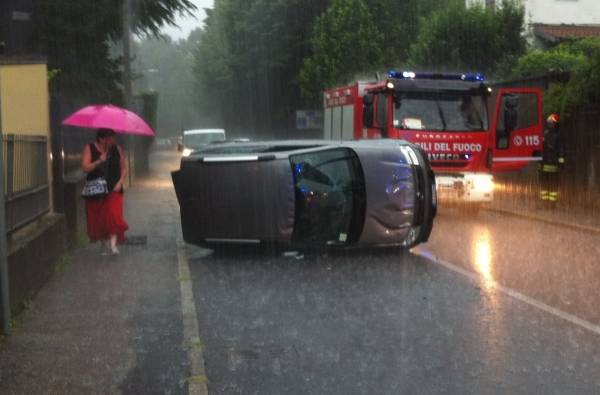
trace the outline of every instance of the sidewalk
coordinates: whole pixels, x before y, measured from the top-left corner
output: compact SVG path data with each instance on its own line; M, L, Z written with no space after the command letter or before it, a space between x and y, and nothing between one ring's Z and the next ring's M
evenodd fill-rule
M123 246L118 257L101 257L98 245L89 245L76 251L63 267L33 300L31 307L17 319L12 335L0 342L0 394L94 394L135 393L146 394L159 393L175 394L187 392L188 363L183 345L183 334L178 277L176 236L179 228L177 206L168 171L177 164L175 155L158 155L153 163L154 176L136 182L133 188L126 192L126 217L130 225L130 235L147 235L148 244L140 246Z

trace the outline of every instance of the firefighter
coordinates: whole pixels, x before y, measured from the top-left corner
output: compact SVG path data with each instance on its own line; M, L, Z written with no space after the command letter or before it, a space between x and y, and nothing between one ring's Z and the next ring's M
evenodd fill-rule
M542 201L546 201L554 204L558 201L559 173L565 163L563 146L559 130L560 116L555 113L551 113L546 120L546 127L544 131L543 151L542 160L539 173L540 189L540 197Z

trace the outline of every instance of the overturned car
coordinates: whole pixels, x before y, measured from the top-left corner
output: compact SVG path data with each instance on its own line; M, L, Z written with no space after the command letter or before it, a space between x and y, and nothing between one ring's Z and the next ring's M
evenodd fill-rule
M417 146L398 140L362 140L341 142L323 141L282 141L220 144L196 151L188 157L182 158L180 170L173 172L172 177L180 207L183 236L187 243L213 248L233 243L244 244L271 244L292 246L296 248L398 246L411 247L428 240L436 213L436 196L434 175L426 158Z

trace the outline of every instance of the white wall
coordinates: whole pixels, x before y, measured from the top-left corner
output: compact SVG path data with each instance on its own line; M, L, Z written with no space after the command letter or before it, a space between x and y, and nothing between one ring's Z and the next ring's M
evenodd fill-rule
M556 24L600 24L600 0L525 0L526 14L526 22L531 23Z
M544 24L596 24L600 25L600 0L519 0L525 5L526 13L526 23L531 24L541 23ZM474 4L485 4L485 0L466 0L467 7ZM496 0L496 4L500 4L502 0Z

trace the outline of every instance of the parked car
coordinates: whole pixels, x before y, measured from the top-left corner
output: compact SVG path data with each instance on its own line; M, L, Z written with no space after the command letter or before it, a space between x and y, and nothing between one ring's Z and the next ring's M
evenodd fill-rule
M226 134L224 129L194 129L192 130L187 130L183 131L182 150L182 154L184 157L190 155L193 151L201 149L211 143L225 141L226 139Z
M190 156L182 158L180 170L173 172L172 176L180 208L184 240L189 243L212 248L234 243L269 244L273 243L291 246L295 248L369 246L398 246L411 247L428 240L437 208L434 176L426 157L419 147L400 140L363 140L343 142L317 141L286 141L218 144L193 152Z

